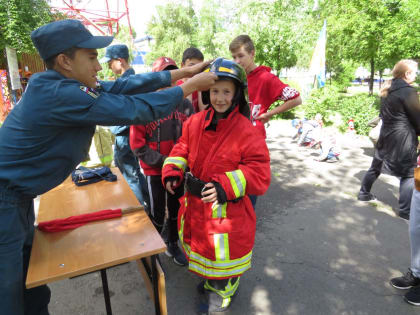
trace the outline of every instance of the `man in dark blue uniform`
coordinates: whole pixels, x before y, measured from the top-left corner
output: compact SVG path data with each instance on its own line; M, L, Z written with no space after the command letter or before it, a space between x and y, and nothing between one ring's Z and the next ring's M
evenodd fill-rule
M125 125L123 126L112 126L110 129L115 136L114 155L114 162L121 172L140 203L147 207L149 204L149 197L146 180L143 174L142 174L138 160L131 150L129 142L129 136L130 126ZM118 44L107 47L105 55L100 61L102 63L108 63L109 68L112 70L114 74L118 75L122 78L135 74L134 70L129 63L129 51L127 46L122 44Z
M190 68L131 76L111 82L104 82L98 87L96 76L101 67L97 59L97 48L103 48L110 44L112 37L102 36L94 36L77 20L62 20L45 25L32 32L31 37L38 51L45 62L48 70L44 72L32 75L23 97L10 113L0 129L0 313L10 315L35 314L48 314L48 307L50 292L47 286L26 290L24 285L28 266L34 228L33 198L50 190L65 180L76 166L86 157L96 125L120 125L143 124L168 116L184 97L196 90L206 90L215 82L216 76L209 73L199 73L183 85L155 92L159 88L170 86L171 82L198 73L206 63Z

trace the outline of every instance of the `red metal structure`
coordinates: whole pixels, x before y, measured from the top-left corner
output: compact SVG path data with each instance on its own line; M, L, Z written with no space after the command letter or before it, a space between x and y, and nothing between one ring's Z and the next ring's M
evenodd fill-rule
M107 0L95 0L95 8L88 8L88 4L92 4L92 0L77 0L75 5L72 0L61 0L63 7L56 6L52 6L51 9L57 11L67 16L68 18L77 19L87 26L91 26L103 35L114 35L118 33L120 20L126 18L128 22L129 31L132 38L132 31L129 14L128 0L111 0L112 7L110 10L109 1ZM122 7L120 10L120 2L122 2Z

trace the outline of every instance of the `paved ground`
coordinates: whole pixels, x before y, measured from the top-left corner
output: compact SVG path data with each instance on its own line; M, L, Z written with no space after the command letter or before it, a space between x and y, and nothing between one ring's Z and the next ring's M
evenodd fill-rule
M290 141L293 131L289 121L275 121L270 124L267 141L270 149L272 162L272 182L268 192L257 203L257 232L253 258L253 268L242 277L239 294L231 310L231 314L312 314L415 314L420 310L407 304L401 299L402 292L392 289L388 283L390 278L406 271L409 264L408 224L394 214L398 204L398 181L393 177L381 176L374 186L373 193L377 195L379 202L365 203L355 200L361 179L370 164L373 150L368 138L346 135L341 137L342 153L340 162L332 164L315 162L316 151L298 147ZM52 296L50 307L51 314L64 315L89 314L105 314L100 274L92 274L51 284ZM108 273L112 304L114 314L153 314L153 304L148 297L135 263L128 263L111 269ZM184 268L176 266L165 256L160 256L166 273L167 295L169 314L194 314L195 302L198 297L195 287L199 280Z

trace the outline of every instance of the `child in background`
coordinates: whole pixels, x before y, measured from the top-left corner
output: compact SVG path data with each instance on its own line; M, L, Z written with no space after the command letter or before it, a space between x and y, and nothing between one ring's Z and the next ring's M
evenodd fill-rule
M169 116L160 120L152 122L146 125L141 125L131 126L130 135L130 142L131 148L140 161L141 166L145 172L151 202L150 205L149 215L158 232L161 234L165 220L165 208L168 207L167 232L167 239L163 238L167 244L167 249L166 253L169 257L173 257L174 264L185 266L187 263L185 256L178 246L178 240L177 221L179 205L178 199L183 195L183 187L181 186L177 189L175 195L167 194L161 180L162 164L181 135L182 125L193 112L192 106L189 100L184 99ZM152 71L155 72L174 69L178 69L175 61L167 57L160 57L153 64Z
M162 173L163 183L172 195L186 177L186 192L181 203L178 218L178 226L180 239L189 262L189 270L205 279L199 284L198 289L206 298L199 311L208 313L225 311L230 305L239 285L240 276L251 267L251 259L256 227L256 217L248 194L263 195L270 184L270 159L265 139L256 133L249 119L249 110L247 98L245 72L238 64L226 59L218 58L205 70L216 74L219 78L209 91L202 92L203 103L210 105L207 109L194 115L184 124L182 136L165 161ZM190 172L184 173L188 166Z
M299 137L297 144L300 146L306 146L313 147L318 144L321 138L321 129L323 124L322 119L322 115L318 113L313 120L307 120L302 122L302 131Z
M204 57L200 50L194 47L189 47L191 48L188 48L184 51L182 59L181 68L188 67L192 66L201 62L204 60ZM206 104L203 104L201 98L201 93L202 92L196 91L187 97L189 99L193 106L194 110L196 113L202 110L206 107ZM177 82L177 85L184 83L187 79L182 79Z
M336 139L334 135L332 133L324 131L321 137L321 139L318 143L320 147L320 154L318 158L315 160L322 162L334 163L339 161L339 156L340 154Z

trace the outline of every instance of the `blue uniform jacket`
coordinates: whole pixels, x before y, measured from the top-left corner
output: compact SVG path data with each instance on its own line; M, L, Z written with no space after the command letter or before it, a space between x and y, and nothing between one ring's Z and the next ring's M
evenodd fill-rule
M111 128L110 126L110 131L115 135L117 136L118 135L125 132L129 132L130 126L112 126ZM131 75L134 75L135 73L134 69L133 68L129 68L122 74L121 78L125 78Z
M150 92L170 85L170 73L166 71L128 76L111 82L102 82L99 90L88 89L78 81L66 78L54 70L33 74L21 100L10 113L0 129L0 185L27 195L38 195L46 192L63 182L71 172L87 155L96 124L108 126L118 125L144 124L169 115L183 98L183 90L178 86L158 92Z

